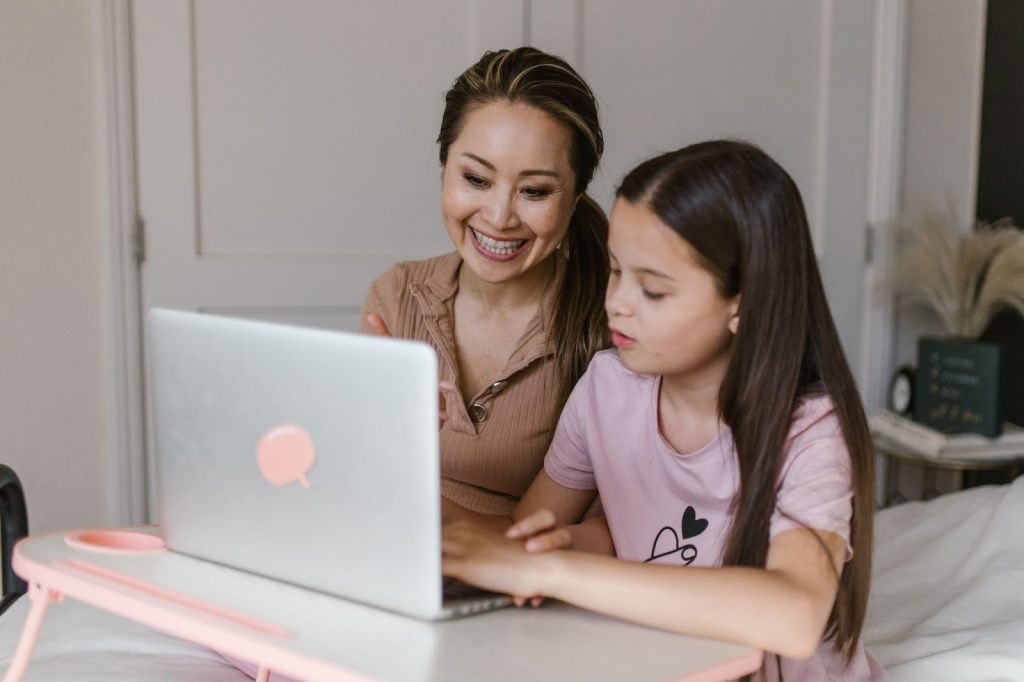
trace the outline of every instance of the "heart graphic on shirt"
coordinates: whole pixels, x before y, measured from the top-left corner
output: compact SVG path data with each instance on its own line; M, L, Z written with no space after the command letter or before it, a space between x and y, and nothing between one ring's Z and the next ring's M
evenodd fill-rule
M652 548L650 557L648 561L675 553L680 550L679 539L674 529L666 526L661 529L656 536Z
M708 526L708 519L698 519L695 510L691 505L685 509L681 522L681 537L672 526L666 526L660 529L653 542L650 556L645 563L678 553L685 566L691 564L697 557L697 547L692 544L682 544L680 540L684 541L689 538L701 534Z
M708 519L697 519L695 508L691 506L687 506L682 517L681 526L682 536L684 540L700 534L708 527Z

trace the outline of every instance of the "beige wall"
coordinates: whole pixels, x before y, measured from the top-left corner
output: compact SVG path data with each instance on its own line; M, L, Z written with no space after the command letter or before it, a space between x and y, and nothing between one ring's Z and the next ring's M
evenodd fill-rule
M101 300L99 194L97 182L96 115L94 2L6 0L0 3L0 461L16 470L26 490L31 530L104 523L109 518L101 366Z
M101 0L1 0L0 5L0 461L16 469L26 486L33 530L121 521L113 454L111 383L110 260L102 218L107 189L100 181L108 154L97 113L103 86L96 80L99 46L97 19ZM903 198L908 206L951 196L958 211L973 203L976 77L983 0L910 0ZM897 322L897 359L905 361L924 322L906 315Z
M909 31L907 37L907 61L902 202L905 211L952 211L963 230L975 219L978 148L979 144L986 5L985 0L912 0L909 4ZM930 311L904 306L897 311L895 364L916 364L916 343L919 336L943 332L938 320Z

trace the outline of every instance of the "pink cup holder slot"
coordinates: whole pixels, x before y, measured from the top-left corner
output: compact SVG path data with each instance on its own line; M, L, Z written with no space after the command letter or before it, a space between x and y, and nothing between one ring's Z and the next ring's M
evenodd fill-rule
M155 553L167 551L166 545L162 537L146 533L120 530L87 530L70 533L65 536L65 542L70 546L76 549L94 552L120 554L138 554Z

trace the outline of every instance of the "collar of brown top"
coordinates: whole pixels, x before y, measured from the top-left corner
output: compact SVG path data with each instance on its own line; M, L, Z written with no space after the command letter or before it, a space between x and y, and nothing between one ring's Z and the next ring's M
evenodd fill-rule
M560 289L564 280L566 265L564 256L557 250L552 256L555 260L555 273L544 292L540 309L527 326L516 348L510 357L502 378L509 376L537 359L554 353L555 343L549 332L554 319ZM458 291L458 271L464 261L456 251L443 256L429 278L411 288L420 304L422 314L444 330L444 334L449 340L454 338L451 315L452 302Z

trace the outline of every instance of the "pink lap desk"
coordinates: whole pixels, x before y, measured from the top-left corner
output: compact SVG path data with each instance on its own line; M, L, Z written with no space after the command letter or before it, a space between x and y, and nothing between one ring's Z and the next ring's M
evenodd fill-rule
M441 623L423 622L165 550L158 527L49 533L28 537L15 546L13 567L28 583L32 603L15 656L3 682L17 682L23 676L49 604L70 597L261 666L257 679L267 680L270 669L301 680L512 680L533 679L684 680L688 682L715 682L739 677L760 667L762 653L746 646L683 636L643 627L554 602L539 609L506 609Z

